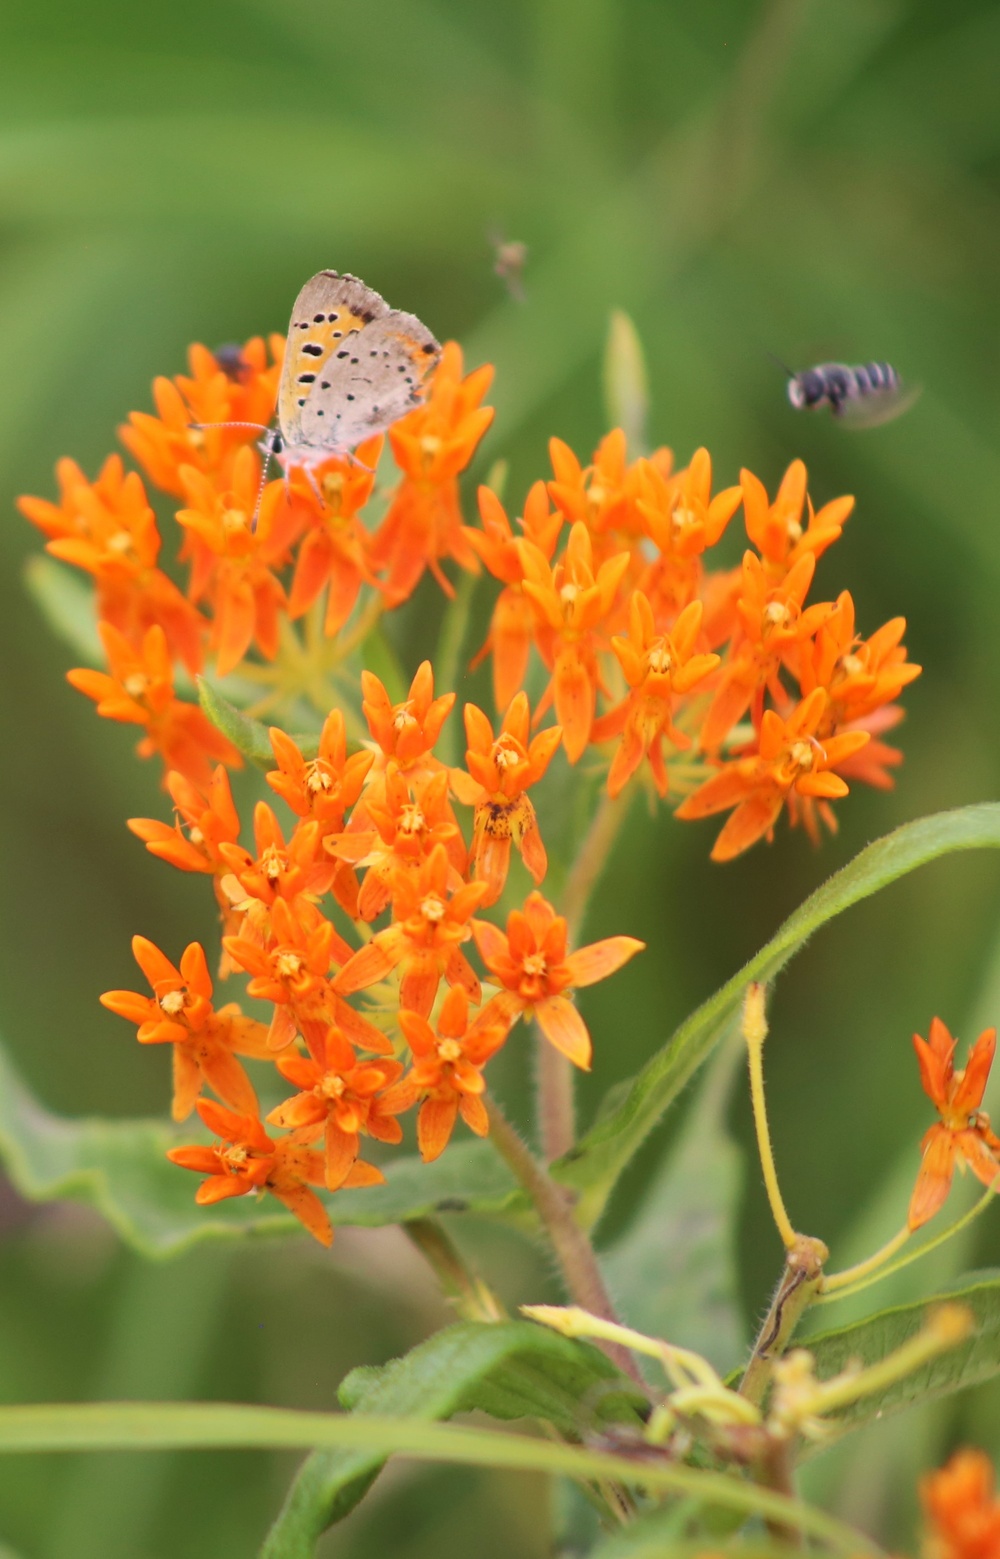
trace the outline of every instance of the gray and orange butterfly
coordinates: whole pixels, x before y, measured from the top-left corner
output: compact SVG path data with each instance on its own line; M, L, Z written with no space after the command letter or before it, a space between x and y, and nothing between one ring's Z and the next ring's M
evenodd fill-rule
M440 358L441 347L434 336L415 315L392 309L379 294L355 277L321 270L303 286L293 306L278 394L276 429L258 428L266 435L259 445L266 458L260 484L262 493L268 460L275 456L286 473L301 467L316 490L314 469L335 455L351 455L357 445L383 431L423 400L428 377ZM232 374L229 347L219 353L221 369ZM256 428L258 424L216 424Z
M439 342L415 315L392 309L378 293L353 276L322 270L304 285L293 306L277 404L278 429L263 446L276 455L285 470L303 466L308 472L334 454L351 452L362 441L382 432L423 399L425 381L441 355Z

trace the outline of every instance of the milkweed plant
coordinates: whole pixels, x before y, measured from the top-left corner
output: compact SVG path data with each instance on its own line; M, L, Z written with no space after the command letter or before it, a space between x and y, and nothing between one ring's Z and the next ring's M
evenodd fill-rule
M356 1506L390 1455L550 1472L586 1515L577 1549L609 1559L656 1554L822 1548L844 1556L880 1553L876 1540L801 1497L799 1464L884 1414L1000 1372L1000 1282L968 1278L935 1297L823 1329L811 1312L868 1289L967 1225L1000 1183L1000 1142L981 1106L996 1043L990 1028L967 1049L934 1014L911 1043L930 1109L897 1235L846 1267L786 1209L769 1135L764 1076L768 986L807 935L852 903L947 850L1000 843L998 808L977 807L910 824L869 848L817 892L751 962L669 1038L650 1033L643 1070L618 1086L588 1130L577 1129L573 1081L615 1037L583 1018L576 992L607 979L625 1015L636 960L654 957L625 921L603 940L586 939L587 909L614 865L625 817L666 812L704 837L709 872L792 826L818 842L858 784L888 789L903 758L894 741L907 685L921 672L906 656L903 619L860 625L850 591L826 599L822 561L852 516L855 498L814 493L797 459L772 493L752 471L719 488L709 452L644 447L641 351L628 319L614 317L606 373L621 419L589 454L552 437L547 468L524 493L507 492L500 462L475 491L462 477L489 436L491 370L446 344L419 405L354 451L265 480L253 426L272 420L285 344L279 335L216 352L193 345L187 373L154 382L154 411L134 411L119 432L122 446L92 478L68 457L57 464L58 497L22 497L19 508L46 540L31 576L51 618L93 650L68 679L102 717L136 727L139 754L163 775L158 815L127 820L153 871L198 874L219 928L209 939L161 948L135 926L136 989L105 991L103 1005L173 1057L171 1119L134 1136L143 1185L117 1224L304 1235L329 1247L338 1224L400 1224L430 1265L457 1318L402 1359L350 1375L327 1413L208 1403L17 1406L0 1412L0 1443L9 1448L293 1446L310 1452L262 1546L265 1559L306 1559L322 1531ZM656 1294L637 1295L641 1271L600 1248L601 1218L623 1170L715 1049L692 1119L736 1044L744 1049L762 1172L776 1227L775 1288L750 1351L711 1360L655 1324ZM933 1559L1000 1556L1000 1506L986 1454L970 1446L920 1480L923 1523L912 1550ZM502 1221L550 1250L566 1303L523 1302L510 1314L463 1254L463 1216ZM390 630L427 571L446 597L442 619L405 666ZM510 1120L491 1091L491 1064L504 1047L535 1084L533 1118ZM686 1229L641 1198L627 1241L651 1252ZM982 1182L980 1201L950 1223L946 1205L956 1167ZM472 660L489 663L482 702L456 706L455 682ZM262 779L251 815L236 806L229 776L247 765ZM476 1408L495 1422L445 1422Z

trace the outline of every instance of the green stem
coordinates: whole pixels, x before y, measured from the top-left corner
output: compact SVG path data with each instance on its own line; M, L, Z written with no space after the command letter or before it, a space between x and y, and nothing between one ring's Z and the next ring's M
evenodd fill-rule
M819 1240L800 1234L786 1254L785 1268L766 1317L760 1329L750 1360L738 1391L758 1406L762 1405L770 1380L774 1362L784 1352L805 1309L814 1301L822 1283L822 1266L828 1255L827 1247Z
M580 1307L601 1319L617 1323L617 1319L593 1249L587 1236L574 1219L570 1194L552 1179L509 1122L494 1100L488 1098L487 1106L490 1122L490 1135L497 1149L531 1199L556 1255L568 1293ZM641 1376L629 1350L617 1343L601 1341L600 1345L620 1370L642 1386Z
M469 1266L441 1224L434 1218L408 1220L401 1227L432 1268L445 1295L462 1319L493 1324L506 1318L506 1313L500 1302L478 1275Z
M240 1404L156 1402L142 1403L37 1404L0 1407L0 1452L238 1448L363 1450L382 1456L398 1454L423 1460L551 1473L581 1479L609 1478L633 1488L637 1483L656 1493L685 1495L741 1514L784 1521L821 1540L840 1553L882 1559L883 1551L863 1534L823 1512L728 1475L651 1461L637 1462L609 1453L490 1429L433 1423L411 1418L354 1414L329 1414Z

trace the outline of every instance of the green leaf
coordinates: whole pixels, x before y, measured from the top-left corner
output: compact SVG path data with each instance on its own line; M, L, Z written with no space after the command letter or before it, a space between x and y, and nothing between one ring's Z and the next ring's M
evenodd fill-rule
M203 1240L301 1232L301 1226L271 1198L237 1197L204 1209L193 1202L197 1178L166 1160L167 1148L205 1136L198 1124L174 1127L164 1120L69 1119L48 1111L31 1093L0 1048L0 1158L16 1188L29 1200L78 1199L96 1206L126 1242L148 1256L165 1258ZM325 1199L334 1225L380 1226L445 1212L474 1211L524 1218L524 1200L515 1189L510 1174L488 1142L476 1141L453 1144L441 1158L428 1166L412 1155L395 1158L386 1165L386 1185L339 1192Z
M905 825L865 849L807 899L754 958L684 1022L634 1079L614 1107L603 1113L592 1128L555 1168L558 1179L586 1193L581 1210L591 1219L598 1216L618 1176L685 1084L736 1019L748 981L771 981L814 932L848 908L930 861L959 850L1000 847L1000 804L990 803L945 812Z
M545 1328L517 1321L490 1325L467 1323L446 1329L401 1358L380 1369L355 1370L345 1379L340 1393L343 1406L365 1414L400 1414L440 1421L458 1412L480 1409L502 1418L539 1417L571 1432L599 1412L603 1418L630 1416L629 1402L642 1400L600 1351L569 1344ZM369 1451L323 1451L314 1453L302 1467L262 1551L261 1559L308 1559L320 1534L355 1508L384 1464L385 1456Z
M216 690L204 677L197 677L197 684L199 701L203 711L215 726L226 736L248 761L265 770L274 769L275 760L268 733L268 728L260 721L245 714ZM305 733L291 736L307 759L315 758L319 749L319 733Z
M688 1113L680 1136L649 1184L632 1223L615 1244L602 1254L602 1267L625 1320L640 1331L684 1343L724 1371L746 1350L734 1244L736 1211L743 1181L741 1153L725 1127L725 1113L735 1066L743 1061L742 1046L720 1051Z
M850 1406L832 1420L843 1433L908 1408L995 1378L1000 1372L1000 1268L969 1274L962 1282L921 1302L892 1307L861 1322L809 1338L808 1346L815 1356L818 1376L825 1379L842 1371L852 1359L864 1366L876 1364L922 1329L930 1309L943 1302L956 1302L970 1309L975 1319L975 1329L966 1340L898 1381ZM810 1448L809 1455L822 1448L822 1444Z
M24 575L27 588L50 628L88 666L103 666L105 659L104 652L97 630L94 589L90 580L77 571L47 555L41 554L30 557L25 564Z
M783 1523L824 1541L836 1551L853 1556L880 1556L881 1550L862 1533L818 1509L749 1483L744 1478L672 1464L667 1459L637 1462L611 1452L483 1428L430 1422L415 1416L332 1414L230 1403L103 1403L0 1406L0 1452L254 1448L280 1449L319 1448L376 1453L380 1459L397 1454L430 1461L548 1473L589 1481L611 1480L654 1493L687 1496L713 1507ZM297 1559L296 1551L276 1549L267 1559Z

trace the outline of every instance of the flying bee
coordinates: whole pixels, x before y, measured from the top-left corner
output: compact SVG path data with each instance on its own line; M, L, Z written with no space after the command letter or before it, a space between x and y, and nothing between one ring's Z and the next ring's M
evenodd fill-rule
M896 418L908 409L920 394L920 385L906 385L896 370L885 361L853 366L830 362L796 373L781 364L788 376L787 395L793 408L815 410L825 406L846 425L854 427L870 427Z

